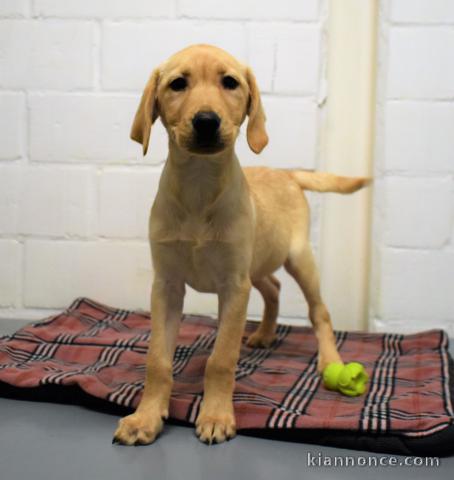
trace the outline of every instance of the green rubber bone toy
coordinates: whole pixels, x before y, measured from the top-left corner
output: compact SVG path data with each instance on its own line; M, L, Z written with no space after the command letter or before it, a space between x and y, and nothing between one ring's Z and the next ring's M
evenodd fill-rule
M347 364L339 363L331 363L327 365L323 371L323 379L325 387L331 390L336 390L347 396L353 396L351 397L362 395L366 389L366 384L369 378L369 377L363 365L357 362L351 362Z

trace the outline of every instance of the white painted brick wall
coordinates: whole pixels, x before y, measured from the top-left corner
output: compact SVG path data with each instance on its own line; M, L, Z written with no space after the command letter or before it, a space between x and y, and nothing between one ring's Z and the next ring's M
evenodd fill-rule
M414 101L387 101L385 116L385 145L384 168L389 172L412 172L420 174L431 173L444 173L449 174L453 169L454 135L454 102Z
M243 165L267 165L277 167L297 167L314 168L316 164L317 126L317 107L314 99L282 96L277 97L265 95L262 98L267 117L267 129L269 133L269 143L265 150L258 156L252 153L247 146L244 125L237 146L237 152ZM283 128L282 118L286 118L285 127Z
M1 260L0 277L0 307L16 307L20 301L20 279L21 263L22 247L19 242L12 240L0 239L0 256Z
M19 191L21 183L20 172L19 168L14 164L6 163L2 165L0 162L0 236L6 236L15 237L17 234L18 202ZM2 261L4 257L0 257Z
M92 60L92 49L94 40L93 25L87 22L47 20L0 20L0 69L2 73L0 77L0 88L62 89L67 90L81 88L87 89L92 86L93 69Z
M179 13L185 16L193 18L224 18L241 20L258 19L285 20L300 20L313 21L317 19L318 11L318 0L306 0L302 2L299 0L282 0L278 2L270 1L244 0L240 2L228 2L221 0L199 0L196 2L189 0L179 0Z
M35 0L34 5L34 14L44 17L71 18L97 18L101 19L108 18L145 18L168 17L174 15L175 5L173 1L150 0L66 0L62 2L61 0Z
M440 24L447 23L454 23L454 8L451 0L395 0L391 2L391 19L396 22L409 23L418 23L427 24L436 23Z
M381 4L379 47L378 97L374 207L373 252L371 294L371 328L383 331L412 331L430 328L445 328L450 335L454 335L454 305L452 301L454 278L454 66L454 2L439 0L391 0Z
M140 152L129 138L131 119L136 111L138 99L134 96L106 95L102 93L72 94L40 94L30 94L29 100L30 112L30 159L34 161L63 163L68 162L89 162L122 163L139 159Z
M179 50L191 44L198 43L208 43L216 45L227 50L241 60L245 61L247 57L246 30L242 24L229 22L208 22L184 20L156 21L142 23L132 22L107 22L103 29L102 86L108 90L128 90L141 91L145 85L151 71L169 56Z
M454 97L454 69L452 65L454 38L454 29L446 26L402 27L393 26L390 30L389 44L388 98L425 99L445 99Z
M431 328L431 322L442 321L452 324L452 292L454 265L454 251L426 251L396 250L388 247L383 252L382 263L382 285L386 285L387 294L382 296L381 307L381 317L389 321L399 319L403 324L410 323L413 319L428 321L427 326Z
M2 145L0 151L0 160L12 160L21 158L24 154L25 132L23 128L25 120L25 97L23 93L0 93L0 130L2 137Z
M152 69L174 51L194 42L213 43L225 48L255 68L268 118L270 145L260 157L249 152L242 132L237 149L243 164L315 168L318 164L318 95L323 59L321 6L319 0L246 1L132 0L1 0L0 9L0 316L35 316L38 311L66 306L76 295L87 295L118 306L148 308L149 286L152 276L146 234L148 212L168 146L161 123L154 125L149 155L142 159L140 147L129 140L130 124L144 85ZM381 330L413 330L439 325L454 334L452 301L454 237L453 205L454 152L454 2L439 0L391 0L382 2L378 87L379 99L374 217L371 327ZM306 315L305 305L297 287L281 269L277 274L283 282L282 315ZM216 313L216 298L189 290L185 310ZM249 312L259 315L263 307L259 294L253 292ZM317 239L317 211L315 207L313 228Z
M20 173L21 185L18 191L18 197L17 201L19 206L18 233L25 235L61 237L89 237L93 236L96 213L96 195L95 173L92 169L85 167L55 167L24 167Z
M91 168L85 167L39 166L18 164L0 165L0 234L15 236L29 235L38 236L67 237L75 236L86 237L92 237L96 220L96 174Z
M6 18L17 18L24 17L28 15L30 11L30 0L1 0L0 5L0 16Z
M146 240L148 235L148 223L150 208L157 191L162 168L154 169L137 169L132 171L128 168L114 169L109 168L102 171L99 180L99 212L98 233L100 237L138 238Z
M254 155L247 147L243 131L237 147L242 164L313 168L318 166L318 95L322 58L323 0L244 1L240 2L163 0L0 0L0 266L0 317L38 317L51 309L64 307L76 296L87 295L110 304L128 308L149 308L149 288L152 274L146 237L148 214L167 152L167 139L160 121L154 127L148 156L143 159L140 146L129 140L130 126L143 88L152 69L174 52L192 43L204 42L219 45L253 67L257 75L268 117L270 144L261 157ZM305 303L296 285L282 270L277 274L283 280L282 315L306 316ZM188 290L185 311L217 313L216 297ZM262 300L254 291L249 312L261 315ZM314 206L313 237L316 243L318 229L317 200L310 199Z
M27 240L25 244L24 259L25 264L23 302L25 307L38 308L64 308L77 296L90 296L108 304L122 306L126 308L149 308L149 290L152 274L149 247L147 242L119 242L98 240L92 241Z
M301 24L283 25L271 25L260 23L253 23L248 30L249 54L249 63L254 70L263 91L273 91L291 94L306 94L313 95L318 91L318 84L320 61L320 28L316 25L301 26ZM285 54L290 51L298 51L298 56L293 56Z
M453 185L451 178L447 177L428 178L424 177L395 177L387 176L384 197L385 206L384 211L385 224L384 229L386 245L393 247L414 248L440 248L449 243L451 232L453 213L452 197Z

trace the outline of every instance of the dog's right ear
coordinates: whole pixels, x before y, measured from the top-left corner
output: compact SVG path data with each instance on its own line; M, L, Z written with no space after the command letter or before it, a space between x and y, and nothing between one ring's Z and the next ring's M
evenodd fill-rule
M159 116L156 94L160 73L160 69L155 69L152 73L143 92L139 106L135 116L131 130L130 138L142 144L143 148L143 155L146 155L148 148L152 125Z

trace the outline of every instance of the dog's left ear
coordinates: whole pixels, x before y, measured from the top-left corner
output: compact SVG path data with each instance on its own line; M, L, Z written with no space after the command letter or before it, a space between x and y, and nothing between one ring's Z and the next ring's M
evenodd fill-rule
M268 137L265 126L266 117L263 108L259 91L255 77L249 66L246 70L246 77L249 88L249 103L247 112L249 116L249 119L247 127L247 139L249 146L254 153L260 153L267 144L268 142Z
M160 73L160 69L155 69L152 73L143 92L139 106L135 116L131 130L130 138L142 144L143 148L143 155L146 155L148 148L152 125L159 116L156 94Z

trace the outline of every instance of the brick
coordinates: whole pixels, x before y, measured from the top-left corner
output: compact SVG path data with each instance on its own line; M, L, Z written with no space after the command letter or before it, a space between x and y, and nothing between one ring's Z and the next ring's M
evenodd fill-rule
M409 171L417 173L436 172L452 172L454 168L452 160L452 153L454 149L454 137L451 133L454 129L454 105L447 102L422 102L396 101L387 103L385 121L385 170Z
M454 218L453 221L452 226L451 239L450 244L450 248L454 250ZM452 200L452 205L454 205L454 194Z
M399 320L406 321L410 319L423 320L431 324L445 320L452 319L452 286L454 282L454 251L424 251L384 249L382 256L380 283L380 296L381 318L391 321Z
M35 14L45 17L62 17L85 18L132 18L167 17L173 15L175 9L173 0L130 0L126 2L122 0L66 0L62 2L58 0L35 0Z
M0 70L2 74L0 78L0 86L7 88L34 88L67 89L86 88L92 86L92 55L93 33L92 27L89 23L79 22L71 22L22 20L5 20L0 22Z
M82 94L57 94L47 95L35 94L30 96L30 155L33 160L45 162L94 162L121 163L133 160L142 160L142 149L130 139L129 135L134 116L141 96ZM150 158L154 161L163 161L166 157L166 140L160 122L156 122L150 145Z
M110 90L131 90L142 91L152 70L174 53L191 44L202 43L213 44L225 49L242 60L246 60L246 35L245 28L240 24L213 22L208 23L179 20L175 21L148 22L143 24L131 23L108 23L104 26L103 36L102 81L103 87Z
M25 17L29 14L30 6L30 0L2 0L0 3L0 17L17 18Z
M149 310L150 287L152 275L149 248L146 242L134 243L103 241L70 241L28 240L25 245L25 270L24 301L25 307L48 308L64 308L77 296L86 296L111 305L123 308L145 308Z
M259 156L249 150L246 140L246 131L247 117L243 124L236 148L240 161L244 165L264 165L273 167L290 168L298 167L303 168L314 168L316 160L317 111L315 102L304 98L291 97L262 96L263 103L267 118L266 124L269 137L269 143Z
M381 291L380 287L381 265L382 258L381 253L381 234L377 233L377 229L380 233L382 229L378 230L377 220L378 218L376 205L374 205L373 216L373 221L371 233L370 256L370 268L368 309L368 314L369 326L375 328L377 319L380 315L381 305ZM375 199L377 195L375 191L374 192Z
M18 300L20 296L20 278L19 273L21 270L20 266L21 258L21 244L14 240L6 240L0 239L0 262L1 266L0 271L0 307L10 307L17 306Z
M280 92L304 94L314 94L317 92L320 48L320 28L315 26L300 27L290 26L283 31L278 35L275 87L275 91Z
M450 235L453 211L452 204L452 193L454 185L450 177L442 178L408 178L399 177L386 179L386 184L384 217L385 241L388 246L426 248L439 248L448 242Z
M277 46L277 34L275 25L261 24L252 24L248 26L248 64L252 69L256 78L259 87L262 92L272 92L275 74L275 62Z
M90 168L58 167L25 167L21 173L21 186L19 196L19 208L18 233L30 235L57 236L90 236L94 228L96 203L95 202L95 178L94 173Z
M7 159L9 160L22 158L24 151L24 132L26 131L25 114L25 99L23 93L0 93L0 130L2 134L2 140L0 144L0 160Z
M437 99L450 98L454 97L454 65L451 60L454 56L454 30L446 27L417 27L409 28L395 27L390 30L389 45L388 86L387 98L423 99L428 98Z
M428 24L429 23L450 23L454 22L454 5L452 1L448 0L396 0L391 3L391 18L393 21L406 23L415 22Z
M102 172L99 181L99 221L98 234L104 237L139 238L148 239L148 222L150 209L156 195L162 169L156 170L133 170L126 168L119 169L107 169Z
M314 94L317 90L318 80L320 40L320 30L318 26L309 25L305 26L297 25L278 25L264 23L266 24L251 24L248 30L249 38L249 63L254 70L263 90L295 94Z
M19 188L21 179L20 170L16 165L0 165L0 234L13 235L17 233L18 204L19 194Z
M318 0L306 0L303 2L299 0L264 1L260 2L253 0L245 0L234 2L226 2L222 0L199 0L196 2L189 0L179 0L178 5L178 14L193 18L240 19L248 19L252 18L256 19L289 20L298 20L313 21L318 18Z

